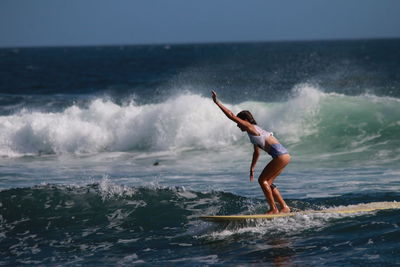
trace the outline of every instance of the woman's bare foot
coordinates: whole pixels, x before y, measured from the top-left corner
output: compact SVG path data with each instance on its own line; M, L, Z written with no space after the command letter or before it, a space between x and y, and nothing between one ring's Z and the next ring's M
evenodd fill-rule
M268 215L269 214L278 214L279 212L280 211L276 208L274 209L269 210L266 214Z
M280 213L290 213L291 210L290 209L287 205L283 207L280 211Z

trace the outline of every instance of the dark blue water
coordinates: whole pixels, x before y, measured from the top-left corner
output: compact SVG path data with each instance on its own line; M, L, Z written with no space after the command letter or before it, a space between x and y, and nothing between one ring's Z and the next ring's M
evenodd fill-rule
M400 200L400 39L345 41L139 46L0 49L0 265L208 265L325 266L392 266L400 264L400 221L397 209L355 214L312 214L265 221L225 224L204 223L197 217L207 214L263 213L268 208L258 184L247 182L252 150L246 137L217 109L210 99L210 90L216 90L222 102L235 112L250 109L261 126L272 131L290 151L293 161L275 182L293 210L304 210L359 206L371 202L378 206ZM258 161L256 176L270 159L267 155Z

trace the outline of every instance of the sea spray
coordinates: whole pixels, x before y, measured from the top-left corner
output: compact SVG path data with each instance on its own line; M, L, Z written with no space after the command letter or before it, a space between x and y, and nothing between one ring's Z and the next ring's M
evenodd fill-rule
M96 99L86 108L75 106L70 107L59 113L49 113L22 111L13 115L0 117L1 138L0 149L0 154L4 156L25 155L43 153L54 153L58 154L71 153L93 153L107 151L153 150L158 151L188 147L210 148L216 144L221 146L233 143L238 137L237 133L233 133L231 124L220 116L216 116L214 108L208 99L195 95L184 95L159 104L152 104L139 106L133 103L124 106L118 105L108 100Z

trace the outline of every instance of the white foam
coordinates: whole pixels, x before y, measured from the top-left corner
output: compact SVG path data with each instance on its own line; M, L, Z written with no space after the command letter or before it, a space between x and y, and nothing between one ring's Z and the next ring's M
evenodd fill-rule
M222 229L218 229L212 232L196 237L202 239L221 240L233 235L252 234L272 235L289 236L298 234L301 232L313 229L316 230L327 227L332 219L344 217L354 216L354 214L348 215L350 214L318 213L313 214L300 214L290 217L284 217L271 220L258 220L243 224L243 225L234 223Z
M0 117L0 156L16 156L45 153L68 154L73 154L139 150L154 151L173 151L185 149L208 149L218 147L226 147L246 138L237 128L235 124L226 119L210 99L194 94L187 93L158 104L138 105L133 102L123 105L118 105L109 100L101 99L94 100L85 108L74 105L58 113L32 112L24 110L17 114ZM321 94L317 89L304 85L295 88L295 95L290 101L282 104L267 106L263 103L256 103L251 108L264 127L264 124L278 132L283 132L287 137L294 138L298 136L299 130L306 131L302 124L302 117L313 111ZM225 103L232 111L237 112L245 108L247 104L230 105Z
M157 104L138 105L133 101L122 106L105 99L95 99L86 108L74 105L58 113L33 112L25 110L13 115L5 116L0 116L0 156L10 157L44 153L73 154L126 151L153 152L173 152L191 149L218 149L247 141L247 136L238 130L235 124L228 120L210 98L190 93L186 93ZM245 102L233 105L221 101L235 113L248 108L254 115L259 125L275 134L282 142L289 145L299 143L303 137L318 133L319 114L321 107L321 102L328 97L346 97L342 95L324 93L318 87L308 84L301 84L294 87L291 98L287 101L275 103L255 102ZM365 142L376 136L365 135L360 142Z
M138 191L136 189L131 187L120 185L115 184L111 182L110 178L106 177L103 177L99 184L100 193L102 197L103 200L115 197L119 197L132 196ZM141 206L145 206L145 203L142 201L130 201L129 205Z
M129 104L120 106L108 100L96 99L86 108L79 107L74 105L58 113L31 112L24 110L17 114L0 117L0 156L16 156L43 153L55 153L59 154L72 153L94 153L105 151L151 150L158 151L198 147L203 148L209 148L218 145L227 145L238 139L239 133L232 131L234 125L230 123L217 111L211 100L197 95L187 94L169 100L163 103L147 105L137 105L133 102Z

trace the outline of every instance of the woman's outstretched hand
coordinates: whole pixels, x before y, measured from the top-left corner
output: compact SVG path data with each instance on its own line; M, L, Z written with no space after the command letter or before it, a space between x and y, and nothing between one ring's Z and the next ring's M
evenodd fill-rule
M214 103L217 103L217 95L215 91L211 91L212 95L212 100L213 98Z

